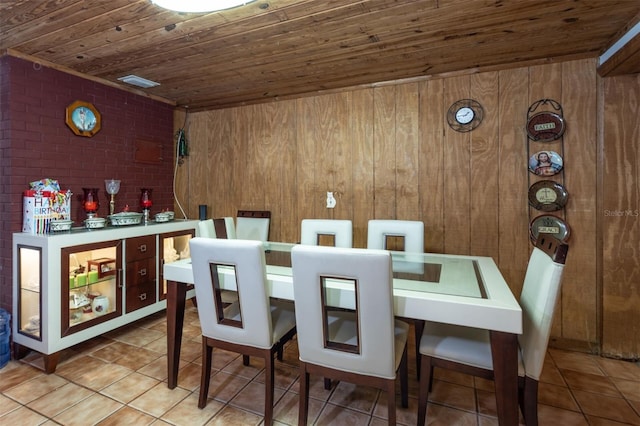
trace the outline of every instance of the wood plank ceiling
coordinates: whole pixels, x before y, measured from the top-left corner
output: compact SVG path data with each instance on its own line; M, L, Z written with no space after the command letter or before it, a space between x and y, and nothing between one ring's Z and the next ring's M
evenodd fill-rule
M146 94L195 111L241 105L386 82L463 72L472 72L575 58L598 56L639 19L640 1L628 0L258 0L237 8L206 14L180 14L163 10L147 0L3 0L0 4L0 52L36 61L46 65L132 88L116 79L133 74L158 82L160 86L142 90Z

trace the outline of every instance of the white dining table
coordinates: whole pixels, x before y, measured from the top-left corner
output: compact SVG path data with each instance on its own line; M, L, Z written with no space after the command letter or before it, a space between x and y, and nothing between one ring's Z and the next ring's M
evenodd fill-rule
M395 316L406 318L446 323L485 329L490 331L494 369L496 398L499 423L505 425L518 424L518 335L522 333L522 310L493 259L489 257L442 254L391 252L394 272L393 287ZM167 334L168 356L168 388L175 388L177 382L185 303L186 299L193 296L192 285L194 281L190 259L183 259L163 265L163 277L167 282ZM294 244L269 242L265 244L266 253L267 291L270 297L293 300L293 283L290 262L290 252ZM235 284L233 279L224 279L226 288L233 289ZM338 298L341 290L337 289Z

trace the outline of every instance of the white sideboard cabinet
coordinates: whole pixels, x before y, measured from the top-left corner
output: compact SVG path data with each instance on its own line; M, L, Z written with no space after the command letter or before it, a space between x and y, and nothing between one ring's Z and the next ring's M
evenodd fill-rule
M197 220L177 220L169 222L141 225L115 226L90 230L79 228L56 233L38 235L13 233L13 330L14 357L19 358L31 349L44 354L44 368L47 373L55 372L61 350L78 344L166 308L166 283L162 276L162 264L189 257L189 240L196 235Z

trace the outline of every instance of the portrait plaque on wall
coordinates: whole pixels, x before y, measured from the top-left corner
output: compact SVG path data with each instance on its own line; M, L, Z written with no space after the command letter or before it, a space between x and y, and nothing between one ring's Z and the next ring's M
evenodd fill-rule
M528 166L530 172L540 176L552 176L560 172L563 168L563 159L556 151L540 151L533 154L529 159Z
M80 136L91 137L101 130L101 116L97 109L90 103L81 101L75 101L66 108L66 124L76 135Z

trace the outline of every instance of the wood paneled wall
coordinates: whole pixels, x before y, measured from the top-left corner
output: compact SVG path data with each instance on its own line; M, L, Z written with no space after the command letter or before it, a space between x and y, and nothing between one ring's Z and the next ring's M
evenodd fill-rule
M564 182L571 196L563 215L572 229L566 273L553 331L556 344L577 343L580 348L598 352L599 278L597 267L597 153L598 84L595 59L388 85L250 106L188 114L186 125L191 154L177 172L177 196L189 218L198 218L198 204L208 204L210 217L235 216L237 209L264 209L272 211L271 240L295 242L300 240L300 221L304 218L345 218L354 221L354 246L365 247L367 220L374 218L413 219L425 222L425 242L427 251L493 256L515 294L519 295L530 251L529 219L542 213L528 209L527 139L525 129L528 107L538 99L551 98L561 103L567 123L564 144ZM455 100L472 97L484 106L485 121L471 133L455 133L446 123L446 111ZM338 203L334 209L325 208L326 191L333 191ZM185 116L176 112L176 127L182 127Z
M603 289L602 342L603 352L617 355L626 358L640 358L640 119L639 115L640 93L640 75L603 78L604 104L604 118L602 222L603 258Z

